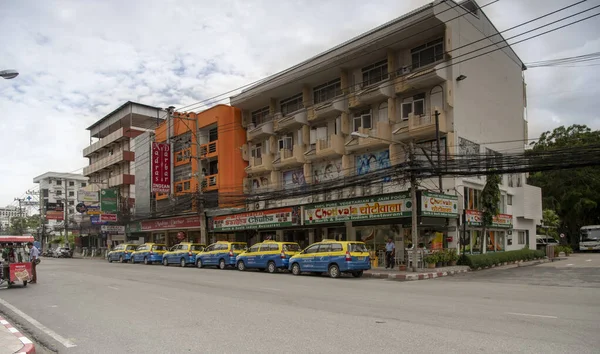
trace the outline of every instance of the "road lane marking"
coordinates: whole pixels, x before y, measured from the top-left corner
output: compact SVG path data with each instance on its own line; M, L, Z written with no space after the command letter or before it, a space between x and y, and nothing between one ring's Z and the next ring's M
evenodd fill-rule
M65 338L56 333L22 311L17 308L6 301L0 298L0 304L1 304L12 311L19 316L44 333L51 337L64 346L68 348L76 347L76 344Z
M541 315L532 314L518 313L507 312L506 314L519 316L534 317L545 318L556 319L559 318L555 316Z
M281 291L281 289L274 288L262 287L264 288L259 288L263 290L274 291Z
M111 286L108 286L108 288L110 288L114 290L119 290L119 288Z
M572 266L574 264L566 264L566 266Z
M164 297L158 297L158 299L169 301L171 300L171 299Z
M589 259L587 260L585 261L587 262L591 262L593 260Z

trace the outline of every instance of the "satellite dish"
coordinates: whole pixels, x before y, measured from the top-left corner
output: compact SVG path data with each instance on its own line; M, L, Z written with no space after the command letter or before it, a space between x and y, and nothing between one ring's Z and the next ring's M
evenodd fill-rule
M20 74L15 70L9 69L11 70L4 70L0 71L0 77L4 78L5 79L12 79L18 76Z

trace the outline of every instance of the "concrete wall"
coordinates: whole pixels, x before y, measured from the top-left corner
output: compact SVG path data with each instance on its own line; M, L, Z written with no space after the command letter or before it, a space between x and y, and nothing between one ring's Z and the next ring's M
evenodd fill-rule
M152 138L153 132L145 132L132 140L131 145L135 150L136 155L132 170L132 173L135 174L135 187L132 186L132 192L134 192L135 202L134 217L148 217L151 213L151 195L150 191L151 187L150 170L151 159L150 156Z

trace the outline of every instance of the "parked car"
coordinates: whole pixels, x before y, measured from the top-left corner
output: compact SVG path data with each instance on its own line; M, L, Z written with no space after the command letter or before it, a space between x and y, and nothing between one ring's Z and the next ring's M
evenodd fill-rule
M536 238L536 249L539 250L545 250L547 245L551 245L558 246L559 242L551 236L547 236L537 235Z
M118 261L122 263L130 260L131 255L136 249L139 246L135 244L121 244L116 246L113 250L109 252L107 258L109 262Z
M197 243L186 242L182 242L172 247L168 252L163 255L162 261L163 265L168 266L169 264L178 263L182 267L184 267L189 264L195 265L196 261L197 254L205 249L205 245Z
M255 244L246 251L236 257L236 265L239 271L243 271L247 269L255 269L266 270L270 273L273 273L281 269L287 269L289 264L289 259L300 251L300 247L298 243L288 242L264 241L265 242Z
M71 249L68 247L58 247L52 251L52 257L57 258L72 258L73 253Z
M142 262L147 265L155 263L162 263L164 253L167 252L167 247L163 244L149 243L145 243L145 244L138 246L136 250L132 253L130 257L130 261L132 264Z
M199 269L205 266L216 266L221 269L225 269L229 266L235 266L236 262L236 257L241 253L247 249L247 244L244 242L239 242L219 241L208 246L196 256L196 265Z
M362 276L364 271L371 268L369 253L364 242L352 241L341 241L325 239L320 242L314 243L294 256L289 259L289 270L295 275L299 275L303 272L322 273L327 272L331 278L338 278L344 273L349 273L358 278Z

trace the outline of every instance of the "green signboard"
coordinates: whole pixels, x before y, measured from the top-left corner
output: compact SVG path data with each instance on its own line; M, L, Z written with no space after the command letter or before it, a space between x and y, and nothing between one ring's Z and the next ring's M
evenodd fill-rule
M372 197L368 197L339 201L335 201L310 205L304 207L304 224L335 223L340 222L394 218L411 216L412 206L409 195L405 193L399 193Z
M103 213L116 213L118 210L118 191L114 189L102 189L100 195L100 208Z
M421 216L443 217L452 218L458 217L458 197L456 196L426 192L422 192L421 197Z

